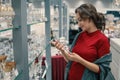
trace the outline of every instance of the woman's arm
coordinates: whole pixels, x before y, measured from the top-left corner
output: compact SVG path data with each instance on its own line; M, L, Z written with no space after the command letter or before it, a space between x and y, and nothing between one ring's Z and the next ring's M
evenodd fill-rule
M70 61L68 59L70 54L69 53L68 55L69 51L65 49L63 44L62 44L58 41L51 41L51 44L55 46L58 50L60 50L66 62Z
M64 58L68 63L69 59L70 61L74 61L79 63L83 65L90 70L96 73L100 72L99 71L99 66L98 65L88 61L84 59L75 53L73 53L69 54L69 51L68 51L64 49L64 45L62 44L58 41L55 41L50 43L52 44L58 49L61 51Z
M69 60L77 62L83 65L90 70L96 73L97 73L101 70L99 70L99 66L96 64L88 61L84 59L75 53L72 53L71 55L70 53Z
M64 51L61 51L62 54L66 62L70 61L69 60L68 57L69 59L69 54Z
M75 53L68 54L67 51L63 50L62 53L67 62L70 60L70 61L74 61L80 63L81 64L90 70L96 73L99 73L100 69L99 71L99 66L96 64L88 61L84 59Z

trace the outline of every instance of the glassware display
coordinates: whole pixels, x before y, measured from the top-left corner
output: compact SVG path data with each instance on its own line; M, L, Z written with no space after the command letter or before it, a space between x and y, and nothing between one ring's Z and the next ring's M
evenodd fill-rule
M106 28L104 32L109 38L120 38L120 21L118 17L116 17L112 14L108 14L104 17L106 17Z
M14 79L16 75L15 76L15 72L16 68L15 70L16 63L14 62L13 49L13 44L12 39L5 37L1 38L0 39L0 80L13 80Z
M115 36L116 38L120 38L120 21L119 19L116 23L116 27L114 33L115 31Z
M14 61L13 50L13 46L11 30L13 26L12 24L12 20L14 17L15 13L13 9L11 4L11 0L0 0L0 32L1 30L0 37L0 80L14 80L15 76L15 73L14 73L16 69L15 70L16 63ZM9 30L10 28L10 31L5 31L8 30Z
M16 63L12 61L13 62L10 62L6 61L6 60L8 56L4 55L0 55L0 80L13 80L15 77L15 71Z
M10 56L5 60L10 61L14 61L13 52L13 44L12 39L5 37L1 38L0 39L1 39L0 42L0 53L1 51L0 55L3 55Z
M0 0L0 30L3 30L4 29L13 27L12 22L13 16L14 18L15 13L11 5L11 0Z
M4 63L1 59L1 57L0 58L0 80L16 80L20 77L19 76L24 72L22 71L18 73L18 72L16 68L16 64L14 60L13 49L13 43L12 32L13 26L12 21L14 17L15 13L12 7L11 0L0 0L0 32L1 30L0 37L0 56L1 56L7 56L7 58L5 58ZM28 37L28 59L29 63L28 64L29 68L30 80L43 80L44 77L42 77L44 70L42 67L42 57L45 50L45 37L43 38L44 37L33 32L31 32L31 33ZM27 25L29 24L43 22L47 21L47 18L45 16L45 6L44 2L41 2L40 7L41 8L37 8L32 4L34 3L28 3L27 12ZM11 30L7 31L6 30L6 29L10 29L11 27ZM3 31L4 29L5 31Z
M2 68L3 66L2 65L5 61L7 57L8 56L2 55L0 55L0 80L2 80L4 77L3 69Z
M45 46L44 41L45 43L44 37L42 37L37 34L33 31L34 32L30 32L32 33L28 36L28 52L29 50L28 54L29 68L30 73L29 71L30 79L31 80L37 80L41 79L43 73L42 62L42 58L44 54L43 55Z
M119 7L120 5L120 0L114 0L113 3L114 6Z
M39 22L43 22L47 20L45 16L44 3L45 2L41 2L40 6L41 4L41 7L40 8L36 8L33 4L34 3L28 3L27 12L27 24L35 23Z
M51 5L50 7L51 11L50 16L51 14L51 29L53 33L54 37L58 39L59 35L59 9L58 5L53 5L55 6Z
M4 80L13 80L15 77L15 70L14 72L16 64L15 62L5 62L3 65L4 76Z

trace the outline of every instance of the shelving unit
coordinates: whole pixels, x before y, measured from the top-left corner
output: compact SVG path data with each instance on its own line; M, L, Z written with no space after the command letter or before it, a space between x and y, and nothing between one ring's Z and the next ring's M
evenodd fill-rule
M112 62L110 66L111 66L111 70L115 78L115 80L120 80L120 67L119 69L120 65L119 63L120 59L119 56L120 58L120 42L119 44L120 40L119 38L111 38L110 41L111 46L112 58Z
M28 58L28 51L27 38L28 32L27 34L27 5L25 0L17 0L19 1L13 0L12 3L13 9L14 7L15 14L16 14L14 19L13 22L13 27L17 26L21 26L17 29L13 29L13 40L14 56L15 62L17 63L17 67L16 65L19 74L18 75L15 80L29 80L29 73ZM46 31L45 29L46 39L46 47L49 43L50 39L50 34L49 36L50 32L50 1L48 0L44 0L45 4L45 16L47 17L47 21L45 23L45 27ZM48 70L46 76L46 80L51 80L51 55L50 44L49 47L46 48L46 58L48 66ZM28 26L32 25L31 24L29 25ZM31 23L33 24L35 23Z
M30 33L31 29L31 25L33 25L39 23L44 23L45 25L45 41L46 47L44 47L44 48L46 55L46 60L48 67L46 75L46 80L52 80L52 76L51 72L52 74L51 67L52 69L51 62L51 44L50 46L49 42L51 39L51 35L50 37L51 31L50 26L51 21L50 16L50 8L51 4L49 3L53 0L40 0L40 2L44 2L45 4L44 9L45 7L45 20L41 22L42 21L35 22L28 24L27 23L27 10L28 2L32 2L32 0L30 1L26 0L28 1L22 0L12 0L12 6L15 13L14 19L12 21L13 26L12 28L8 28L6 29L0 30L0 32L11 31L12 38L13 44L13 50L14 60L16 63L16 68L18 72L18 74L15 79L16 80L30 80L29 73L29 67L33 61L37 58L35 57L29 64L28 57L29 59L28 53L29 55L28 48L28 36L31 32ZM68 33L68 27L69 29L68 25L69 25L68 21L67 17L68 19L68 12L67 5L63 4L65 5L62 4L62 0L57 0L54 4L59 6L59 14L60 12L59 17L59 26L58 26L60 31L59 32L59 37L65 36L68 39L67 33L64 33L67 31ZM43 52L39 53L39 54L43 54L41 53ZM36 0L35 0L33 1L38 1ZM65 28L62 27L64 26ZM64 13L64 17L63 15ZM63 22L64 20L64 24Z
M17 64L16 69L17 67L18 72L18 76L14 79L17 80L29 80L29 73L28 58L28 51L27 36L28 35L27 30L27 26L28 28L31 24L32 25L37 23L34 23L26 25L27 23L27 6L26 1L22 0L17 1L15 0L12 1L12 6L15 12L15 17L13 21L13 28L9 28L1 30L0 31L0 32L4 32L10 30L12 30L13 40L14 57L14 59ZM46 34L50 34L50 13L49 15L50 11L50 2L49 0L45 0L45 6L46 4L45 8L46 10L45 14L46 12L47 21L45 22L46 26L45 24L46 28ZM49 66L48 67L48 72L46 76L47 76L50 78L45 80L50 80L51 78L51 60L50 55L51 57L50 52L50 45L49 48L47 46L46 51L47 55L46 56L47 62ZM50 44L48 43L50 40L50 35L46 35L46 44ZM15 26L19 26L20 27L15 27Z
M21 27L17 29L13 29L13 45L14 55L14 59L16 63L16 67L18 71L19 74L17 75L20 75L18 79L15 80L29 80L29 76L28 72L29 74L28 63L28 53L27 38L27 24L26 26L27 22L27 10L26 12L27 8L26 1L22 0L17 0L19 1L13 0L12 2L12 6L15 12L15 17L13 21L13 27L18 26L19 26Z
M68 36L69 32L69 28L70 30L69 25L69 15L68 11L69 11L68 7L64 2L63 5L63 35L61 35L65 37L68 42L69 40L69 34Z

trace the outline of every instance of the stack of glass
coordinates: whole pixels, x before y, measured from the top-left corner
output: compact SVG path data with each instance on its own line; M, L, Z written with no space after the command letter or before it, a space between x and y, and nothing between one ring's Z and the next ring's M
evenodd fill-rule
M12 39L8 38L7 38L3 37L5 38L0 38L0 80L14 80L14 79L17 74L14 72L18 71L16 69L16 63L14 62L13 49L13 44Z
M42 58L44 54L43 54L45 49L45 45L44 41L45 43L44 37L41 37L34 32L32 32L28 37L28 52L29 50L28 55L29 65L29 69L30 73L29 71L30 79L31 80L40 80L42 77L44 69L43 70L42 63Z
M40 5L42 6L40 8L36 8L33 4L34 3L28 3L27 12L27 24L35 23L39 22L43 22L47 20L45 16L44 2L43 1Z
M15 14L15 13L11 5L11 0L0 0L0 30L8 28L11 28L12 26L12 20Z

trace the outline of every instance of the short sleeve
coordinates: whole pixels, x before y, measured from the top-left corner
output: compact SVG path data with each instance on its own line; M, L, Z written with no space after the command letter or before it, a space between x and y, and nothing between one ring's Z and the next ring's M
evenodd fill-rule
M99 40L98 43L97 47L98 57L99 58L105 55L106 53L107 55L110 51L110 44L108 38L103 38Z

